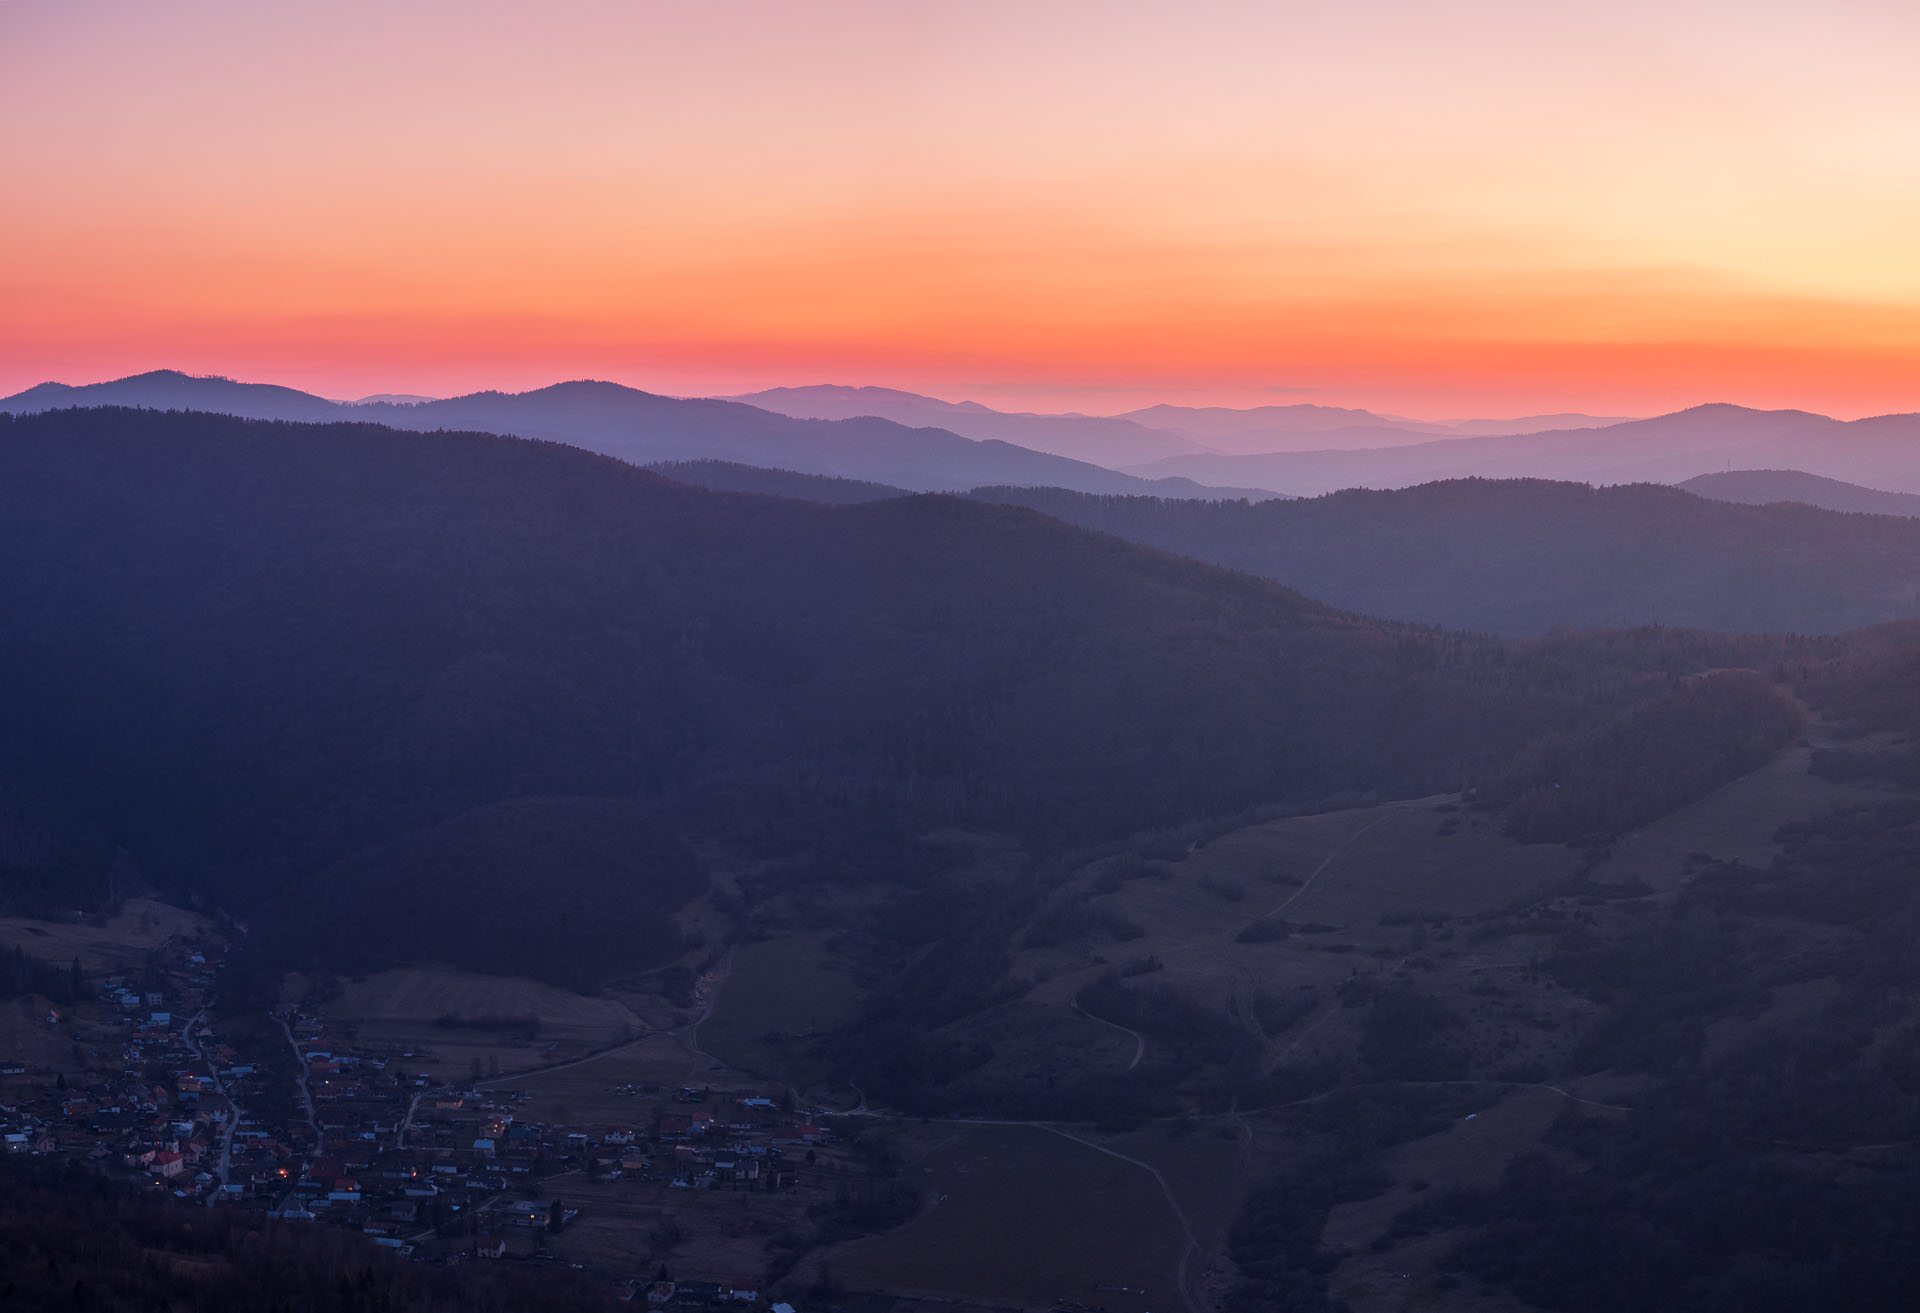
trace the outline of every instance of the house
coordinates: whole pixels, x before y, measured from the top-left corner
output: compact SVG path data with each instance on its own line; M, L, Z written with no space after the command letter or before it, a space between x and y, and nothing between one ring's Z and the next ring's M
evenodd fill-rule
M551 1216L551 1205L541 1201L523 1200L509 1205L503 1210L509 1225L523 1229L537 1229L547 1226Z
M668 1281L654 1282L647 1292L647 1301L650 1306L657 1307L665 1306L673 1301L675 1290L675 1283Z
M181 1153L169 1150L154 1154L151 1164L152 1170L165 1179L171 1179L180 1175L185 1166L185 1158Z
M268 1216L276 1219L308 1221L316 1220L316 1214L309 1210L298 1194L288 1194L277 1207L269 1211Z

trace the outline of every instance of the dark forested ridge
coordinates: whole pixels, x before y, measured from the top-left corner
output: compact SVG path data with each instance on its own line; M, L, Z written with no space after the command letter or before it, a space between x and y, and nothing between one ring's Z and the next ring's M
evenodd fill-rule
M660 462L648 466L649 470L680 482L721 492L740 492L818 502L831 505L852 504L912 495L908 490L885 484L714 460Z
M790 851L846 833L897 834L954 823L1015 833L1042 849L1292 798L1433 791L1480 779L1541 734L1573 731L1650 696L1644 677L1741 662L1727 642L1691 640L1515 646L1361 620L1272 585L1064 526L1023 509L931 496L836 508L697 490L564 446L490 436L105 409L0 422L0 605L12 620L0 637L0 778L132 855L163 886L246 912L309 880L343 891L386 844L458 843L455 817L516 798L641 798L681 831L763 851ZM496 961L467 946L470 965L552 975L528 952ZM680 890L684 867L670 846L647 845L661 856L655 888ZM472 825L546 824L547 812L490 813ZM312 897L307 905L375 911L364 899Z
M1563 627L1595 628L1654 624L1755 633L1834 633L1920 614L1920 523L1886 516L1844 515L1803 505L1737 506L1650 484L1602 488L1535 480L1465 479L1387 492L1352 490L1309 499L1260 502L1173 502L1150 498L1084 496L1056 489L980 489L973 495L1032 508L1069 522L1279 581L1332 605L1390 618L1517 636Z

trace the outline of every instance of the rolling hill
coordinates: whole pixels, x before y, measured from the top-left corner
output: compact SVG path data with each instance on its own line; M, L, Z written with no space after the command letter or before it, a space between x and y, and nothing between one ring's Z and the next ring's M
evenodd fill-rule
M1678 485L1684 490L1712 500L1757 505L1796 503L1839 512L1920 517L1920 494L1885 492L1793 470L1736 470L1701 475Z
M1646 484L1604 488L1544 481L1468 479L1390 491L1351 490L1308 499L1214 503L1090 497L1044 489L981 489L975 496L1027 506L1068 522L1272 579L1335 606L1400 620L1521 637L1563 627L1598 628L1660 624L1724 631L1827 634L1920 615L1920 523L1895 517L1846 515L1802 505L1747 506L1707 500L1673 488Z
M1084 527L1275 580L1332 605L1386 618L1520 637L1556 629L1666 624L1723 631L1832 633L1920 615L1920 527L1884 517L1831 514L1806 504L1735 508L1657 484L1599 488L1542 481L1463 480L1383 492L1349 491L1306 500L1278 499L1260 503L1094 497L1057 490L981 488L970 497L1024 506ZM710 462L655 467L660 474L702 486L835 504L907 495L895 488ZM1801 490L1846 504L1847 484L1811 490L1805 477L1766 484L1773 491ZM1861 500L1894 498L1858 488Z
M1039 851L1284 799L1433 790L1489 773L1536 736L1612 715L1649 694L1646 672L1731 663L1735 647L1657 634L1636 644L1509 646L1360 619L1266 582L1120 542L1015 507L926 495L840 507L698 490L565 445L463 432L409 433L370 424L303 425L109 407L0 420L0 608L0 783L22 787L88 835L125 849L157 885L248 914L280 908L307 939L335 941L383 914L380 880L346 884L343 863L394 844L465 843L460 818L514 799L639 798L674 830L748 851L795 852L954 825L1017 834ZM535 974L573 968L531 948L523 958L457 964ZM568 903L562 868L538 896Z

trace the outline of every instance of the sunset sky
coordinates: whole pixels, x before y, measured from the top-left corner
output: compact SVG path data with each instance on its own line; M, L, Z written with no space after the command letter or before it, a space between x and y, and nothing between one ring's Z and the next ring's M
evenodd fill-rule
M52 378L82 383L162 366L291 384L332 396L526 387L590 376L683 395L817 382L876 383L1019 408L1112 411L1163 401L1242 405L1318 400L1432 418L1570 409L1640 415L1715 399L1854 415L1920 408L1920 11L1910 0L1553 3L1540 0L1145 3L552 0L0 0L0 393Z

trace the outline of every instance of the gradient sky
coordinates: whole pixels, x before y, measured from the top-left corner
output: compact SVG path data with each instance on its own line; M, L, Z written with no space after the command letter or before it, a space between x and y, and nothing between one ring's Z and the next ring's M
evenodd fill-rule
M679 0L0 0L0 393L50 378L79 383L162 366L289 383L329 395L517 388L588 375L681 394L814 382L870 382L1035 409L1119 410L1158 401L1249 405L1308 399L1434 417L1573 409L1637 415L1715 399L1854 415L1920 407L1920 6L1867 0L1559 4L1549 0L995 3Z

